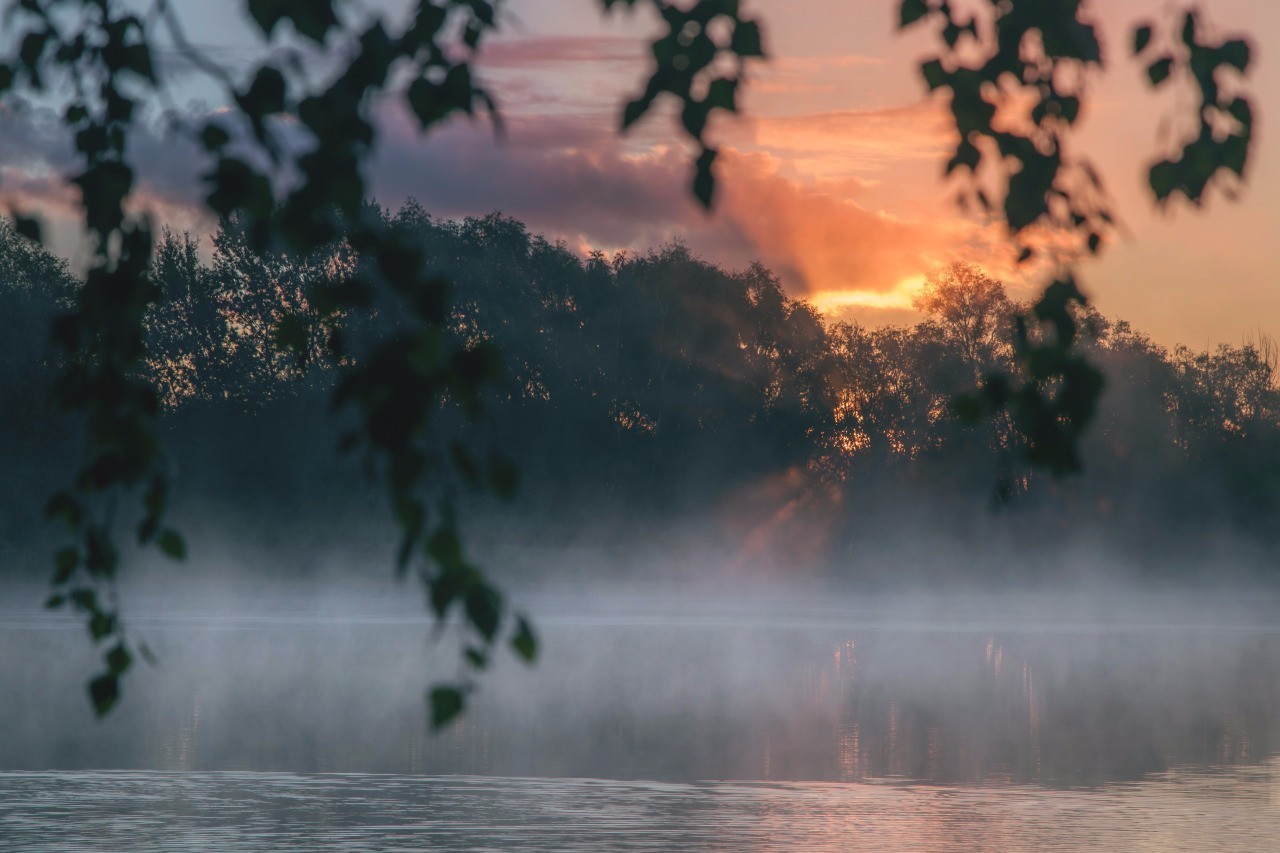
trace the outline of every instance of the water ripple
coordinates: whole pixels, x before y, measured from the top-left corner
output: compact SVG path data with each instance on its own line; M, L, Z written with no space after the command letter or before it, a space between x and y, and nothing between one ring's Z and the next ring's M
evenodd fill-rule
M1077 790L954 788L908 784L787 784L744 782L655 783L572 779L529 779L345 774L94 772L0 773L0 849L36 853L72 850L131 851L412 851L416 850L587 851L693 849L716 851L835 850L915 851L1272 850L1280 833L1275 781L1280 762L1265 765L1209 771L1172 771L1138 783Z

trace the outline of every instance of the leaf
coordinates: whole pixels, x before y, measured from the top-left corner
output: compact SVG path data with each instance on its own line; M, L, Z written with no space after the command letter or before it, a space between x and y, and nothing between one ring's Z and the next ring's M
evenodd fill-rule
M1237 175L1242 177L1247 164L1249 148L1249 139L1239 136L1230 136L1222 142L1219 148L1221 165Z
M712 168L718 153L715 149L705 148L695 164L695 175L693 183L693 194L706 210L712 207L714 193L715 181Z
M150 46L144 42L130 45L125 51L125 67L130 71L148 81L154 83L156 80Z
M932 59L921 64L920 69L926 83L931 91L939 89L947 84L949 77L941 61L937 59Z
M440 729L459 716L464 709L465 701L464 693L460 688L453 686L438 686L431 689L429 696L431 711L431 724L434 729Z
M516 618L516 630L511 639L511 646L514 652L526 663L532 663L536 659L538 648L538 642L527 619L521 615Z
M1237 121L1238 121L1247 135L1251 131L1253 119L1252 105L1248 99L1241 97L1236 97L1226 108L1227 112Z
M338 26L338 20L334 11L332 0L248 0L248 12L265 35L269 37L275 28L284 20L290 20L301 35L318 43L323 42L329 29Z
M200 135L200 141L202 146L207 150L213 152L219 151L229 143L231 138L227 131L218 125L213 123L208 123L202 129Z
M1168 161L1161 161L1150 168L1148 181L1156 200L1162 202L1170 197L1178 183L1178 171L1176 166Z
M1239 39L1225 41L1217 52L1220 62L1231 66L1241 72L1245 72L1250 64L1251 54L1250 46L1246 41Z
M109 614L99 610L93 613L89 621L88 627L91 637L96 641L100 640L114 633L115 627L115 618Z
M640 98L628 102L624 109L621 127L624 130L628 129L640 119L647 111L652 102L651 99Z
M443 525L431 534L427 541L426 548L429 555L446 570L452 570L458 568L463 562L463 554L461 541L456 529L448 525Z
M119 697L119 689L118 676L109 673L105 673L94 678L89 685L89 692L95 712L98 717L103 717L117 704Z
M1132 50L1134 55L1140 54L1150 43L1153 35L1153 28L1147 24L1137 26L1134 30L1133 35Z
M732 112L736 110L736 93L738 85L738 80L731 78L716 78L709 86L705 103L712 109L722 109Z
M431 581L429 585L429 593L431 606L437 617L442 619L453 602L462 593L462 585L457 572L445 572Z
M441 86L441 91L447 105L452 109L456 109L468 114L472 114L474 89L469 65L465 63L458 63L449 69Z
M761 30L758 24L753 21L739 21L735 27L731 43L732 52L743 58L760 57L765 55L762 44Z
M110 233L122 224L124 216L122 205L133 184L133 170L120 160L100 160L70 181L80 187L86 225L92 230L102 234Z
M80 550L73 546L65 546L57 551L54 556L54 582L60 584L69 580L79 566L80 560Z
M137 534L138 542L143 545L148 544L155 536L159 530L160 518L154 514L150 514L139 523Z
M487 640L492 640L497 631L501 616L502 598L493 587L483 585L467 593L465 600L465 609L467 617L472 626Z
M254 118L281 113L285 111L286 84L283 76L279 70L269 65L260 69L246 92L240 97L239 102L245 113Z
M1059 99L1060 113L1064 121L1070 124L1075 122L1079 116L1081 103L1080 98L1073 96L1064 96Z
M186 556L186 544L184 538L176 531L172 529L165 529L158 535L157 544L163 554L174 560L184 560Z
M1173 63L1173 58L1166 56L1155 61L1148 66L1147 73L1152 86L1158 86L1167 80L1170 75Z
M902 0L900 8L900 28L905 28L919 20L928 14L929 10L925 0Z
M111 673L118 675L123 673L132 665L132 657L123 644L123 642L116 645L106 654L105 659Z

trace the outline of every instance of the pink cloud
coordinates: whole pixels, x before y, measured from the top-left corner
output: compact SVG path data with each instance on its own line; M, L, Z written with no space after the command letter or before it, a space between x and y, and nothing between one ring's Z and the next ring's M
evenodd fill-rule
M526 36L519 38L488 42L484 47L478 62L479 67L494 69L529 69L569 63L619 63L636 65L645 61L645 41L637 37L601 36Z

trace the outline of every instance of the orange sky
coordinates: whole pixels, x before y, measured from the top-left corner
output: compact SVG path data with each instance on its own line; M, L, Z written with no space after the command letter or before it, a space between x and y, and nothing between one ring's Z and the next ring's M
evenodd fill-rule
M1008 279L1015 293L1029 294L1040 271L1018 273L999 230L981 227L957 213L939 177L950 135L942 101L926 99L915 66L933 47L925 31L904 37L894 32L895 0L756 0L746 5L766 21L771 63L761 68L746 97L747 118L719 129L719 140L731 151L721 171L723 192L714 223L672 216L670 232L684 234L693 247L729 264L746 263L743 249L780 270L791 288L831 310L849 311L869 323L907 319L910 290L931 267L957 257L979 262ZM1236 342L1255 330L1280 331L1280 245L1280 176L1269 134L1271 116L1280 115L1280 39L1280 4L1263 0L1210 0L1209 19L1222 33L1244 32L1255 42L1255 66L1248 84L1260 117L1249 185L1237 204L1215 194L1203 212L1179 204L1169 211L1154 211L1145 187L1145 168L1158 150L1158 127L1186 98L1153 95L1145 86L1142 68L1126 55L1131 24L1175 7L1151 0L1093 2L1109 68L1093 85L1093 103L1083 123L1078 146L1100 167L1126 230L1120 241L1081 267L1082 280L1104 312L1126 317L1165 343ZM563 49L561 61L497 62L490 75L496 86L513 80L542 96L507 106L548 123L566 115L612 120L620 93L633 92L645 63L639 52L628 55L623 44L600 39L613 53ZM630 37L643 27L625 17L602 27L583 11L583 0L545 0L535 16L522 13L526 46L551 35L580 47L601 36ZM675 138L671 124L651 119L633 142L638 158L655 156L647 146ZM657 232L646 228L635 245Z
M940 177L951 136L943 102L925 97L916 64L933 49L926 32L895 33L897 0L743 0L765 23L770 62L759 67L745 98L746 117L714 126L722 151L719 207L709 218L688 201L688 160L671 119L653 116L622 140L615 130L622 102L638 91L647 64L642 38L654 25L644 14L599 18L597 0L510 0L504 37L485 52L482 73L506 113L510 139L499 147L485 126L462 124L423 140L401 111L383 109L384 142L369 175L379 201L393 205L412 195L438 215L459 216L501 210L576 248L644 249L677 237L714 261L741 268L758 258L779 272L788 288L832 312L875 324L911 320L910 297L925 273L953 259L976 261L1007 280L1015 296L1030 296L1045 269L1018 270L1001 229L961 217ZM1121 241L1081 267L1082 280L1103 312L1129 319L1165 344L1235 342L1258 330L1280 333L1280 240L1280 176L1269 134L1271 116L1280 116L1280 6L1272 0L1207 0L1211 20L1223 33L1245 32L1254 40L1257 59L1250 83L1260 124L1248 186L1239 204L1215 194L1205 211L1154 211L1144 188L1145 167L1157 150L1157 128L1179 102L1175 95L1154 96L1144 87L1142 68L1126 57L1131 22L1173 8L1166 0L1093 0L1110 70L1096 81L1078 144L1099 165L1126 229ZM10 196L64 196L47 190L48 176L66 168L39 122L22 123L0 115L0 187ZM195 223L194 153L159 133L143 147L149 182L143 195L184 228ZM221 5L186 0L177 6L201 41L236 67L251 68L252 32ZM197 113L218 107L216 92L194 80L181 83L170 99ZM395 11L408 0L372 0L373 5Z

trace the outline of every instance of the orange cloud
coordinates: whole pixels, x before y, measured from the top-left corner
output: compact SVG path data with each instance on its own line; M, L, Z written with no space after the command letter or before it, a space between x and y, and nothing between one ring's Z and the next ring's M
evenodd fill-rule
M904 221L884 213L865 209L853 201L780 175L780 161L765 154L727 153L721 175L721 213L757 251L764 263L777 269L795 290L807 295L834 289L888 290L905 277L915 274L930 264L930 247L938 244L937 230L928 224Z
M725 128L725 137L738 147L767 151L794 163L807 161L811 166L810 173L830 177L857 171L877 171L892 163L926 160L941 162L945 153L955 144L955 133L940 105L934 101L925 101L907 106L864 110L846 110L788 116L750 117Z
M862 207L844 184L797 180L782 176L783 161L764 154L726 152L720 182L722 196L718 216L751 247L765 264L778 271L794 294L806 298L830 317L853 317L872 322L899 322L913 314L912 301L927 274L956 259L977 264L1007 284L1014 298L1028 298L1056 267L1080 254L1073 237L1044 229L1029 231L1023 238L1038 251L1033 261L1018 263L1018 251L1001 222L980 222L961 213L946 198L938 197L910 218ZM690 244L698 249L697 232L690 235Z

